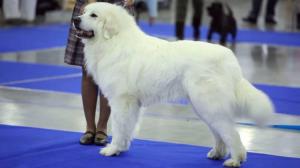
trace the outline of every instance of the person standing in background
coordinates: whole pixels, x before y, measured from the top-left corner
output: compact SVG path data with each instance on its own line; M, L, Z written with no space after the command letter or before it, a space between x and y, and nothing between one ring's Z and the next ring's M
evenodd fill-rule
M158 11L158 1L156 0L146 0L147 5L148 9L149 17L149 24L152 25L154 24L155 20L156 17L157 19Z
M36 10L37 0L3 0L3 10L5 23L10 24L18 24L29 23L34 21L36 16Z
M252 6L251 10L246 18L243 18L243 21L254 24L258 23L257 22L257 21L261 8L263 0L252 0ZM265 23L270 24L275 24L277 23L275 19L274 20L275 12L275 8L278 1L279 0L269 0L267 1L266 10L265 19Z
M176 16L175 31L177 39L181 40L184 39L184 31L186 15L187 15L188 0L177 0L176 3ZM192 0L193 12L192 22L193 30L193 36L195 41L200 39L201 36L200 29L202 19L203 7L203 0Z
M147 11L149 16L149 24L152 25L153 25L157 16L158 12L158 0L135 0L135 5L134 3L135 9L135 16L136 22L139 22L140 18L140 15L143 11L145 7L144 5L146 4Z
M73 22L73 18L80 15L83 7L89 2L93 2L96 0L76 0L75 6L73 10L72 18L70 26L69 35L66 49L65 54L64 62L71 65L76 65L82 67L81 92L82 99L83 105L83 110L85 115L86 123L86 130L79 140L80 144L85 145L95 144L98 145L105 145L107 142L107 124L109 119L110 113L110 108L108 104L108 101L101 92L98 87L95 83L91 76L88 75L84 64L84 53L83 51L84 45L81 41L81 39L76 36L76 29L72 26ZM102 0L102 2L117 3L124 3L124 6L130 10L134 0ZM95 117L98 94L100 98L100 115L97 124L95 124Z

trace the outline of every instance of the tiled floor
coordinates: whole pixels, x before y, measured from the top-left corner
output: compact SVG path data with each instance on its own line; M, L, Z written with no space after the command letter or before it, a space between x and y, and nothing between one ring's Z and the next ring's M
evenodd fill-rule
M82 109L80 94L73 94L32 90L0 86L0 124L28 126L61 130L80 131L84 131L85 127L85 121ZM299 76L300 68L300 47L294 47L259 45L243 43L244 44L238 44L234 50L244 72L246 78L255 83L300 87L300 80ZM202 122L197 120L191 110L184 106L175 107L168 105L162 105L153 107L146 109L139 125L136 135L137 138L181 143L205 146L212 146L212 137L207 128ZM251 126L237 125L237 128L241 135L243 142L248 150L263 153L300 158L300 132L296 131L271 128L261 129ZM47 50L12 53L4 53L0 54L0 60L5 60L59 65L63 65L64 48L56 48ZM280 1L278 5L278 25L274 27L275 30L288 31L294 31L291 21L289 19L291 15L290 10L292 1ZM234 10L236 17L240 20L247 12L250 5L250 1L230 0L229 2ZM275 124L300 125L300 116L278 115L273 122ZM162 11L159 20L166 22L171 22L173 13L169 11ZM264 29L264 23L260 22L257 28ZM239 21L241 27L250 27ZM206 17L203 22L206 23L208 19Z

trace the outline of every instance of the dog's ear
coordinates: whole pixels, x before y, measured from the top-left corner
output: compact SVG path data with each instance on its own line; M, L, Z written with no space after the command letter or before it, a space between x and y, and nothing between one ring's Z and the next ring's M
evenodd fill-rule
M119 27L116 23L116 19L113 14L111 14L107 16L106 17L104 21L103 30L103 37L108 40L108 39L112 39L111 38L119 33Z

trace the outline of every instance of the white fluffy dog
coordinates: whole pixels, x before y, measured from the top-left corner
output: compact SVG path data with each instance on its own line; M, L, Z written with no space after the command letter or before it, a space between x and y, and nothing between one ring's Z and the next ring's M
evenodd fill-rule
M132 135L139 116L139 111L142 106L148 106L155 103L164 102L181 98L189 99L195 112L209 127L215 137L215 145L206 157L213 159L221 159L229 153L231 157L224 162L224 166L237 167L246 159L246 151L234 126L234 116L244 114L255 120L258 124L262 124L269 118L273 111L273 107L268 97L249 83L243 76L239 64L232 51L222 46L203 42L183 41L170 42L147 35L140 30L131 16L120 6L100 2L90 4L85 7L82 15L76 18L75 26L79 31L92 32L92 36L82 36L85 47L86 68L109 101L112 117L112 142L99 152L103 155L108 156L117 155L121 152L128 150L132 139Z

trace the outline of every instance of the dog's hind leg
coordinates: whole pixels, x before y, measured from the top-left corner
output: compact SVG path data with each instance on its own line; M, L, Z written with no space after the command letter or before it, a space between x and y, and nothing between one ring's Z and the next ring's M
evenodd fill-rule
M230 89L226 89L222 82L214 82L213 79L207 79L206 82L189 82L188 90L188 94L196 113L201 118L207 123L209 127L213 132L216 139L216 144L212 150L208 154L208 158L214 158L218 159L224 156L224 148L225 148L222 144L223 141L225 145L228 148L231 155L231 158L225 161L224 164L225 166L234 167L239 167L241 162L246 161L246 151L240 139L239 133L235 130L233 121L230 114L232 109L231 106L231 95Z
M213 130L215 129L210 128L210 129L212 132L214 136L215 142L215 143L212 149L208 152L207 156L209 159L216 160L222 159L227 155L226 146L225 144L218 133Z
M246 151L242 143L239 135L237 131L235 130L234 125L234 124L229 122L224 119L224 121L221 121L210 123L211 127L219 134L221 138L224 142L230 151L231 158L227 159L224 163L224 166L231 167L240 167L240 163L246 161Z
M139 105L138 101L134 97L128 96L122 96L117 98L111 99L109 101L111 106L112 130L112 142L107 146L100 151L101 154L107 156L117 155L121 153L119 152L125 151L129 149L134 130L139 117L140 106Z
M245 161L246 159L246 151L240 139L240 137L237 131L235 130L234 125L231 120L222 115L218 115L219 112L212 110L208 110L206 111L200 112L201 114L200 115L202 119L206 122L211 129L215 138L216 143L212 150L207 154L207 157L211 159L221 159L225 157L226 155L226 147L228 148L231 156L232 157L224 162L224 166L231 167L239 167L241 162ZM198 108L195 109L200 110L204 110L203 107L199 108L199 106L204 106L208 104L206 104L198 103ZM217 107L219 108L214 110L218 110L223 111L226 113L226 110L222 109L224 107ZM207 105L209 106L215 106L212 108L216 108L216 106L210 102L211 103ZM206 113L210 113L208 114L202 114L203 112Z

